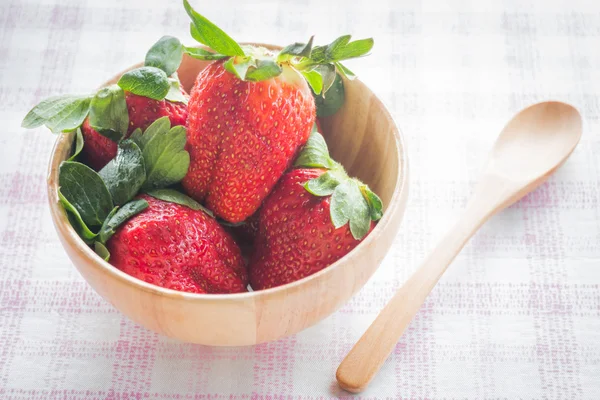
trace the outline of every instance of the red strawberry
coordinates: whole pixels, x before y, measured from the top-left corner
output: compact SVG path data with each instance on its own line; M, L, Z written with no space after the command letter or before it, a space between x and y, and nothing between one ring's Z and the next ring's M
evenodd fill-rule
M246 291L248 281L247 274L238 246L216 221L201 210L193 210L185 206L156 199L147 195L139 196L148 202L149 207L123 224L107 242L111 264L123 271L146 282L171 289L196 293L234 293Z
M153 122L157 119L164 116L168 116L172 126L181 125L186 125L187 115L187 106L185 103L173 102L166 100L156 100L126 92L126 101L128 110L129 118L128 136L137 128L144 130ZM94 169L99 170L111 160L115 157L117 150L117 143L99 133L90 126L89 122L89 118L86 118L82 126L82 132L84 139L85 145L82 152L85 155L89 165ZM185 96L188 95L182 90Z
M296 166L308 166L321 168L304 168L294 169L284 175L261 207L259 218L259 229L249 267L251 285L255 291L281 285L301 279L325 268L351 251L375 227L375 221L381 217L381 200L365 185L360 181L348 177L339 164L330 159L322 135L313 133L305 149L296 162Z
M350 42L350 35L343 36L326 46L313 46L313 37L306 43L295 43L275 53L262 47L250 45L241 46L225 33L192 8L188 1L184 0L184 7L192 20L191 33L196 40L214 50L210 53L204 49L187 49L188 54L196 58L215 61L199 74L190 96L188 127L188 150L191 160L189 172L182 182L184 188L195 200L202 201L218 216L232 223L242 222L255 212L294 158L299 148L307 141L316 117L315 95L324 93L331 88L338 74L353 75L340 61L361 56L369 52L373 44L372 38Z
M258 211L248 218L241 224L235 224L228 227L228 231L231 232L237 243L242 247L246 245L250 246L253 243L258 232L258 218L260 211ZM227 227L227 223L223 225Z
M266 196L289 165L297 151L307 140L315 119L315 104L310 88L299 73L291 69L280 76L256 83L241 80L233 74L225 70L222 62L215 62L200 73L192 90L189 104L188 137L187 148L191 160L189 172L182 182L186 192L199 201L205 200L208 207L218 216L230 222L241 222L256 211Z

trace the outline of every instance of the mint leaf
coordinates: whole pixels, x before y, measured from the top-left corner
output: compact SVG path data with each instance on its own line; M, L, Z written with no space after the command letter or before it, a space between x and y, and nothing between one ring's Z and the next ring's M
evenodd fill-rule
M183 0L184 7L191 19L193 28L191 30L192 37L199 42L211 48L218 53L229 56L244 56L244 52L237 42L236 42L223 31L207 19L195 11L191 6L187 0Z
M85 96L63 95L49 98L44 100L30 110L23 120L21 126L27 129L32 129L44 125L54 133L65 131L72 131L81 125L88 114L89 109L92 96L87 95Z
M383 205L381 200L378 195L371 191L367 185L361 185L360 187L361 191L369 206L370 217L372 221L376 221L382 218L383 214Z
M309 71L305 70L301 70L300 72L304 77L311 88L314 94L318 95L321 94L323 87L323 79L320 73L315 69Z
M101 226L104 221L113 208L111 196L105 184L100 176L93 170L87 166L81 163L72 161L63 161L59 168L59 183L60 191L67 202L71 204L78 212L83 222L88 226Z
M330 169L339 165L336 162L330 158L327 145L322 135L318 132L314 131L310 135L308 140L301 152L297 158L294 164L295 167L300 167L323 168Z
M324 173L318 177L310 180L303 185L306 190L310 193L316 196L327 196L332 194L334 190L340 183L337 177L330 171Z
M116 209L107 217L102 226L99 233L99 238L101 243L106 243L115 233L117 228L129 219L146 209L149 205L146 200L140 199L136 199L125 204L121 207Z
M155 67L164 71L167 76L169 76L177 71L182 60L184 48L179 39L171 36L164 36L154 44L146 54L145 62L145 66Z
M165 72L159 68L148 66L144 66L127 72L122 75L118 82L118 86L124 90L134 94L156 100L163 100L169 91L170 85L168 78Z
M279 76L283 71L281 66L277 63L271 60L265 60L257 59L256 62L256 66L251 67L245 74L245 80L253 82L257 82L267 80L274 77Z
M217 60L229 57L228 56L216 53L210 52L201 48L189 47L184 47L184 52L193 58L201 60ZM193 24L191 26L195 28Z
M308 43L299 43L297 42L293 44L287 46L280 51L277 57L278 61L284 61L289 58L285 56L300 57L305 57L310 58L311 56L314 36L311 36Z
M84 141L82 133L80 128L77 128L77 130L74 139L75 146L74 147L73 154L69 157L67 161L73 161L80 153L83 148L84 144Z
M99 174L105 183L111 195L114 205L121 205L127 202L133 198L141 187L146 179L146 174L142 152L136 143L131 140L124 140L119 143L116 157L111 160L108 164L99 171Z
M180 83L177 78L168 78L169 84L170 85L169 90L164 99L173 102L178 102L187 104L188 100L184 95L181 90Z
M345 97L344 86L342 78L336 73L335 79L331 87L327 92L326 97L315 95L315 102L317 110L317 117L326 117L334 114L344 105Z
M82 240L90 245L97 236L97 234L91 231L83 220L80 214L77 210L64 196L59 187L58 193L59 199L65 210L70 223Z
M103 260L108 262L110 258L110 253L106 247L101 243L96 241L95 243L94 241L94 247L95 253L103 259Z
M127 133L129 121L128 111L124 92L118 85L112 85L99 90L91 101L90 107L89 118L90 125L101 134L116 142L117 142Z
M209 210L204 207L199 203L190 197L176 190L172 189L155 189L145 192L149 195L153 197L161 200L178 204L185 206L194 210L202 210L210 216L214 218L214 214Z
M167 117L162 117L153 123L145 132L141 137L142 146L143 148L142 152L146 169L146 181L143 186L146 189L151 189L162 188L178 182L186 175L189 166L190 158L189 153L184 150L186 142L186 129L182 126L176 126L169 129L170 123Z

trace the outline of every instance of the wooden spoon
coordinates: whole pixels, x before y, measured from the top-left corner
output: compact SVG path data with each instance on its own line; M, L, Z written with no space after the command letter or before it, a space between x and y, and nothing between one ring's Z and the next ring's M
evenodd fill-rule
M494 214L516 202L544 182L570 155L579 141L582 133L582 122L579 112L570 105L558 102L543 102L524 109L511 120L502 131L491 152L482 177L458 222L443 238L439 244L395 295L344 359L337 370L336 378L342 388L351 392L363 391L378 371L417 312L448 266L475 232Z

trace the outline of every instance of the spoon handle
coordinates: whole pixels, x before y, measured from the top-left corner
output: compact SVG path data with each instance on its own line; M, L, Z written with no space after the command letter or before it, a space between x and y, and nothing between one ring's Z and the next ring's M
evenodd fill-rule
M490 208L485 201L475 201L475 196L457 223L444 237L438 245L388 303L375 320L343 360L336 373L336 378L340 386L347 391L357 393L363 391L378 371L417 312L448 266L475 232L491 216Z

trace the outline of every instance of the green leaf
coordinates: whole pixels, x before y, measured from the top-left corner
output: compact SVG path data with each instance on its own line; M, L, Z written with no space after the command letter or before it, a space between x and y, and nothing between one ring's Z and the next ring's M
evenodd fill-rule
M253 58L246 57L240 58L239 63L237 57L232 57L224 63L223 66L226 70L233 74L238 78L244 81L249 68L251 67L256 60L251 59Z
M189 47L184 47L184 52L193 58L201 60L217 60L229 57L228 56L208 51L201 48ZM191 27L195 28L192 23Z
M65 199L77 210L83 222L89 226L101 226L104 221L113 208L111 196L105 184L99 174L84 164L72 161L63 161L59 168L59 183L60 191Z
M163 117L153 123L142 136L142 152L146 169L146 181L142 187L146 189L151 189L162 188L178 182L186 175L190 161L190 157L188 152L184 150L186 142L186 129L182 126L178 126L168 129L170 125L168 117ZM162 120L166 119L168 125ZM157 124L158 128L153 126Z
M99 174L105 183L112 197L114 205L120 205L124 204L133 198L141 187L146 179L146 174L142 152L136 143L131 140L124 140L119 143L117 154L108 164L99 171Z
M330 205L330 213L332 222L336 229L345 225L349 220L348 210L350 207L352 184L350 181L346 181L337 186L332 195Z
M323 84L322 91L323 97L325 97L326 92L330 89L334 82L336 78L336 72L335 67L331 64L325 64L317 66L317 67L314 69L318 71L322 78L322 86ZM318 95L319 93L314 92Z
M178 102L187 104L188 100L184 94L182 93L180 83L178 79L174 78L168 78L170 86L169 90L165 98L167 100L173 102Z
M337 63L334 63L337 68L338 73L350 80L355 80L356 76L353 72L346 67L340 62L335 62Z
M318 127L316 119L315 118L315 122L314 122L311 130L311 134L315 132L318 132Z
M317 95L321 94L323 87L323 79L321 75L318 70L314 69L309 71L307 70L301 70L300 72L304 77L314 93Z
M349 222L350 230L354 238L358 240L362 239L368 232L370 228L371 219L367 202L363 196L356 180L347 180L336 187L331 197L330 208L330 215L335 228L339 228Z
M99 234L100 242L105 244L115 233L117 228L129 219L146 209L149 205L147 201L142 199L136 199L125 204L121 207L114 210L106 219L100 230Z
M118 142L127 132L129 121L128 111L124 92L118 85L111 85L98 91L92 100L90 105L89 120L91 126L98 132L112 140Z
M145 66L155 67L164 71L167 76L169 76L177 71L182 60L184 48L179 39L171 36L164 36L150 48L146 55L145 62Z
M256 65L254 68L253 66L249 68L245 75L245 80L253 82L257 82L267 80L280 75L283 71L281 66L277 62L270 60L262 60L260 59L256 61Z
M32 129L44 125L53 132L56 133L63 131L71 131L77 128L81 125L88 114L92 96L83 96L63 95L49 98L44 100L30 110L23 120L21 126L27 129Z
M310 193L316 196L327 196L332 194L334 190L340 183L338 179L335 174L330 171L324 173L318 177L310 180L303 185L306 190Z
M337 46L329 50L329 55L333 61L340 61L363 56L368 54L372 48L374 44L374 40L371 38L353 41L342 46Z
M326 142L321 134L315 131L311 133L307 142L293 165L296 167L302 167L323 168L330 169L336 167L338 164L330 158Z
M352 199L351 203L352 207L349 216L351 233L355 239L360 240L369 232L371 221L369 206L366 200L363 196L356 181L352 181L351 199Z
M284 61L289 58L285 56L300 57L305 57L310 58L311 56L314 36L311 36L307 43L299 43L297 42L293 44L287 46L280 51L277 57L278 61Z
M194 210L202 210L213 218L214 214L209 210L204 207L199 203L190 197L176 190L172 189L157 189L153 190L150 190L145 193L153 197L161 200L178 204L185 206Z
M140 96L147 97L156 100L163 100L169 91L170 85L167 75L164 71L158 68L149 66L145 66L127 72L122 75L118 82L118 86L124 90Z
M95 243L94 241L94 247L95 253L103 259L103 260L108 262L110 258L110 253L106 247L101 243L96 241Z
M75 135L74 139L75 145L73 152L73 154L69 157L67 161L73 161L80 153L83 148L84 144L84 139L80 128L78 128Z
M335 79L331 87L327 92L326 98L316 94L315 100L317 111L317 117L326 117L334 114L343 106L345 99L344 86L342 78L337 73Z
M191 30L192 37L199 42L209 47L218 53L229 56L243 56L244 52L237 42L236 42L223 31L203 16L196 12L191 6L187 0L183 0L184 7L191 19L194 27Z
M133 133L130 137L140 148L143 152L148 142L158 134L161 133L168 132L171 126L169 118L165 116L160 118L156 120L142 133L142 131L137 129Z
M97 234L91 231L87 225L83 220L80 214L77 210L64 196L59 187L58 194L60 202L66 210L68 218L71 224L79 236L88 244L92 243L92 241L96 238Z
M143 141L142 136L143 134L141 128L136 128L129 137L129 140L131 140L135 142L141 150L143 146L141 141Z
M370 217L372 221L376 221L382 218L383 214L383 205L381 200L378 195L371 191L367 185L361 185L360 187L361 191L369 206Z

